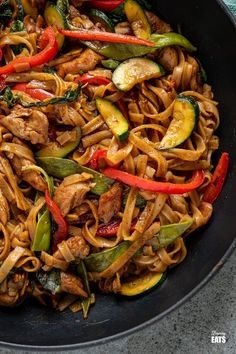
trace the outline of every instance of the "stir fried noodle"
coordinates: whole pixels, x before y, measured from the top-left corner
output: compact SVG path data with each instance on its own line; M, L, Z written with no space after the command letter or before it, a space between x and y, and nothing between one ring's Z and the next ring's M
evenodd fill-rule
M88 1L59 1L52 3L30 0L26 1L3 1L0 5L0 228L0 304L4 306L16 306L28 297L32 297L61 311L69 307L74 312L82 310L86 318L90 305L95 302L95 291L132 296L139 294L163 281L168 269L181 263L188 255L183 238L207 223L212 214L213 197L211 190L213 182L212 155L219 146L219 140L215 133L220 121L217 107L211 87L207 84L204 70L195 55L196 48L183 36L176 32L156 15L133 0L121 1L117 17L111 2L101 9L93 0L93 11Z

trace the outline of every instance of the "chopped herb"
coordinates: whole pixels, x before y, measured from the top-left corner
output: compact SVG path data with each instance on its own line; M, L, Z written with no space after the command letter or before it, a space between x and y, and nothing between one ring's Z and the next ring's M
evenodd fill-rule
M77 99L80 93L81 88L80 84L75 90L67 90L63 96L54 97L50 99L42 101L30 102L25 102L20 95L14 96L9 86L0 91L0 100L2 100L6 102L9 108L12 108L15 104L19 103L20 104L25 108L38 107L43 107L47 106L51 104L53 105L58 104L65 104L73 102Z
M20 99L20 103L23 107L27 108L34 107L43 107L47 106L51 104L53 105L58 104L65 104L73 102L77 99L80 93L81 88L80 84L77 89L73 90L67 90L63 96L54 97L48 100L43 101L33 102L27 103L21 100Z
M43 72L47 73L52 74L54 75L56 72L54 68L52 67L46 66L43 68Z
M17 102L17 98L15 98L10 88L10 87L7 86L7 87L0 91L0 100L5 101L7 103L8 107L8 108L12 108L16 103Z
M61 289L61 284L60 271L56 269L51 270L53 271L47 272L40 270L36 275L37 280L39 281L43 288L49 291L53 294L59 293Z
M11 27L10 33L11 32L20 32L24 30L24 25L22 21L18 20L14 21ZM12 45L11 47L15 55L19 55L26 46L23 44L19 44L21 45Z
M18 20L14 21L11 27L10 33L11 32L20 32L24 30L24 25L22 21Z

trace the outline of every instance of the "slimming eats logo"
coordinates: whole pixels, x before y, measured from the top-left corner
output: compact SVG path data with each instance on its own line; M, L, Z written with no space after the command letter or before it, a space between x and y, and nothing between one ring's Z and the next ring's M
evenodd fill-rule
M223 332L218 332L214 330L214 331L211 332L211 343L217 343L222 344L226 343L226 334Z

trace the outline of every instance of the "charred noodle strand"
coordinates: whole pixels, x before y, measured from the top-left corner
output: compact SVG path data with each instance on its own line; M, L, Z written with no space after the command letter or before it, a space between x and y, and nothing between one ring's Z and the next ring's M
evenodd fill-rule
M24 146L18 144L6 142L3 142L0 146L0 151L5 151L3 152L11 153L20 157L22 157L32 162L33 164L35 161L32 152L30 149Z
M140 150L145 153L152 159L157 162L157 169L156 174L158 177L165 176L165 175L167 171L167 164L165 158L147 142L145 140L138 137L133 133L131 132L129 137L129 141L134 145Z
M0 156L0 163L1 167L9 182L9 183L13 190L15 194L16 203L18 208L22 210L27 210L29 209L29 205L23 194L19 189L17 185L17 183L11 167L7 159L4 158Z
M26 222L26 226L29 232L30 237L33 242L37 224L37 216L39 212L45 204L45 200L44 197L40 197L35 204L31 209L28 215Z
M138 192L139 191L135 188L130 188L130 189L125 207L124 214L123 212L122 222L119 227L118 234L119 237L124 239L125 240L130 240L130 230L133 218L133 216L135 208L136 200Z
M95 219L95 224L91 226L90 227L91 222L89 221L85 224L82 230L82 234L85 240L90 244L95 247L102 248L110 248L116 246L122 239L118 234L116 238L114 241L101 237L97 237L96 235L98 227L98 221L99 223L98 216L97 207L95 207L93 203L88 200L84 200L89 206L92 212Z
M108 149L107 154L108 159L114 163L114 164L118 164L131 154L133 148L133 144L129 142L123 147L121 148L119 148L119 146L115 137L112 137L110 145Z
M0 261L4 260L6 258L10 251L10 244L11 246L10 237L7 229L1 222L0 225L1 231L3 235L3 238L0 239L1 244L0 245Z
M11 251L5 259L0 267L0 284L2 283L4 279L8 276L9 272L10 272L17 262L23 255L25 251L25 249L21 247L16 247L15 249Z

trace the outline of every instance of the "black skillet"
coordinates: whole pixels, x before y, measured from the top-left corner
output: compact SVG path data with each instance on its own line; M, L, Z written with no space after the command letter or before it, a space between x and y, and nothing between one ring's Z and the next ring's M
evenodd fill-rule
M27 303L16 309L0 309L0 343L9 348L45 350L73 349L100 343L106 340L129 334L159 319L181 304L205 284L227 259L230 253L235 248L236 224L236 113L236 71L235 67L236 59L236 36L235 21L220 1L212 0L157 0L152 2L155 9L162 17L175 26L180 25L182 31L199 49L198 55L207 71L210 82L213 86L216 97L220 102L221 122L219 133L221 140L220 151L229 151L231 158L231 164L228 179L223 191L215 205L214 216L206 227L193 235L187 241L188 257L182 264L170 272L167 280L162 286L147 294L135 299L127 299L119 297L98 295L96 305L92 309L87 321L83 320L81 314L73 314L69 312L60 313L33 303Z

